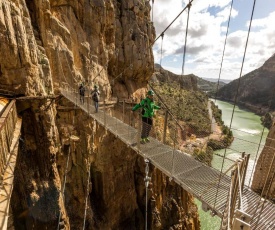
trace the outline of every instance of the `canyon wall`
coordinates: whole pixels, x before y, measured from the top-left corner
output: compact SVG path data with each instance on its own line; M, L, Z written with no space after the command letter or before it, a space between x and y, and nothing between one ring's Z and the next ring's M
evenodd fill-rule
M155 31L150 18L150 5L148 1L138 0L0 0L0 89L12 92L17 99L17 110L23 120L19 152L15 172L14 188L11 201L10 229L58 229L82 229L84 224L85 229L144 229L145 203L144 160L96 122L60 95L60 89L66 87L76 89L80 83L84 83L88 93L95 84L99 86L102 95L105 99L116 98L137 98L143 93L152 74L154 61L151 47L155 37ZM148 219L150 229L199 229L197 210L192 197L156 169L150 166L151 182L148 201L149 206Z

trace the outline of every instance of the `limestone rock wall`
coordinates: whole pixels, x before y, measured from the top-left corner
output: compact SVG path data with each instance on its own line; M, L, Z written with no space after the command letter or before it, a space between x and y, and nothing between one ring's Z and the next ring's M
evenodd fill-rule
M25 1L16 0L12 1L1 0L0 3L0 66L1 72L0 70L1 89L9 90L15 92L16 94L35 95L44 95L52 92L52 81L49 66L47 65L42 65L42 58L45 54L45 50L37 44L34 34L34 31L28 9Z
M121 82L126 96L133 93L137 89L149 78L153 70L153 58L151 46L155 35L154 27L150 21L150 3L141 0L115 1L84 0L80 1L62 0L57 1L44 0L14 0L10 1L1 0L0 17L1 32L0 37L0 52L7 54L0 57L1 69L0 76L3 88L19 94L32 95L40 95L49 94L66 85L74 86L84 82L87 88L91 88L93 84L99 84L103 92L108 96L120 89Z
M136 0L0 0L0 89L12 91L16 96L37 96L17 101L17 109L23 120L17 165L15 171L14 191L11 202L11 229L57 229L58 224L67 229L82 229L84 224L85 206L87 202L85 229L144 229L145 204L144 169L143 159L139 157L126 146L85 114L58 94L61 87L77 87L82 81L89 91L96 83L105 97L134 98L142 92L153 71L153 56L151 46L155 37L155 31L150 18L150 6L148 1ZM150 172L153 180L149 196L149 223L151 229L198 229L199 222L197 216L196 209L193 205L192 197L171 182L156 169L151 168ZM50 95L56 95L55 99L45 99Z

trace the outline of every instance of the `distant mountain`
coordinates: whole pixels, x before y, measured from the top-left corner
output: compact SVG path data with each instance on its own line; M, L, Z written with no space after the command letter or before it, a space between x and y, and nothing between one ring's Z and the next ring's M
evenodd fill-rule
M197 77L198 87L200 89L203 91L207 91L206 92L214 94L217 90L217 89L222 87L227 84L222 81L220 81L218 82L217 78L216 81L213 81L214 79L212 81L209 79L208 79Z
M257 113L262 114L271 111L275 111L275 54L267 60L261 67L243 76L239 79L233 81L219 89L217 93L217 98L228 101L234 101L237 93L237 103L246 107Z
M155 64L155 71L151 81L153 81L168 82L166 81L172 82L176 84L180 84L181 88L195 90L201 89L199 90L210 92L214 92L217 90L217 82L209 81L205 79L199 77L193 74L185 75L181 76L173 73L169 71L162 68L159 64ZM218 89L225 85L225 83L221 81L220 80L219 85Z
M198 89L197 82L197 78L196 76L192 74L188 75L183 75L183 76L175 74L169 71L162 68L159 64L155 64L155 70L151 80L154 82L156 81L176 84L181 86L181 88L191 90L196 90Z
M215 82L215 83L219 81L220 83L227 84L233 80L226 79L222 79L218 80L217 78L202 78L205 80L211 82Z

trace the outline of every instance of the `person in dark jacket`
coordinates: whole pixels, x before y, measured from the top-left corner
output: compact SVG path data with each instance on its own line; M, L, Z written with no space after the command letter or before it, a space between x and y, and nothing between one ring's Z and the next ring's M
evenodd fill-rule
M82 82L79 87L80 101L81 102L84 104L85 89L84 85Z
M149 134L153 124L153 118L155 111L160 109L160 107L156 105L155 104L153 100L154 92L151 90L150 89L147 93L147 97L140 102L140 103L135 105L132 109L132 111L136 111L137 109L142 108L142 126L141 139L141 143L143 144L150 141L148 138Z
M96 85L95 84L94 89L91 93L92 100L94 101L95 109L96 114L98 111L99 103L99 99L100 93L98 89L98 86Z

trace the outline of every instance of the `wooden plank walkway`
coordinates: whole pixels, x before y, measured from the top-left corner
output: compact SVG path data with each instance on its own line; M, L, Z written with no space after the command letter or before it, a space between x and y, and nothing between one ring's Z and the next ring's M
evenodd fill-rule
M222 218L230 188L231 179L225 174L221 179L218 186L216 182L219 180L220 172L215 169L205 165L191 157L189 154L176 150L169 146L165 145L152 137L150 142L142 145L137 145L137 139L138 131L134 128L124 123L118 119L102 112L94 113L93 105L86 102L84 104L80 104L78 95L77 94L65 91L61 91L62 95L84 111L91 117L125 143L129 147L145 158L149 159L151 164L153 165L169 177L170 177L185 190L205 204L220 217ZM247 187L245 187L243 193L243 211L254 217L251 222L251 229L260 230L275 229L275 205L268 201L262 202L261 197Z

